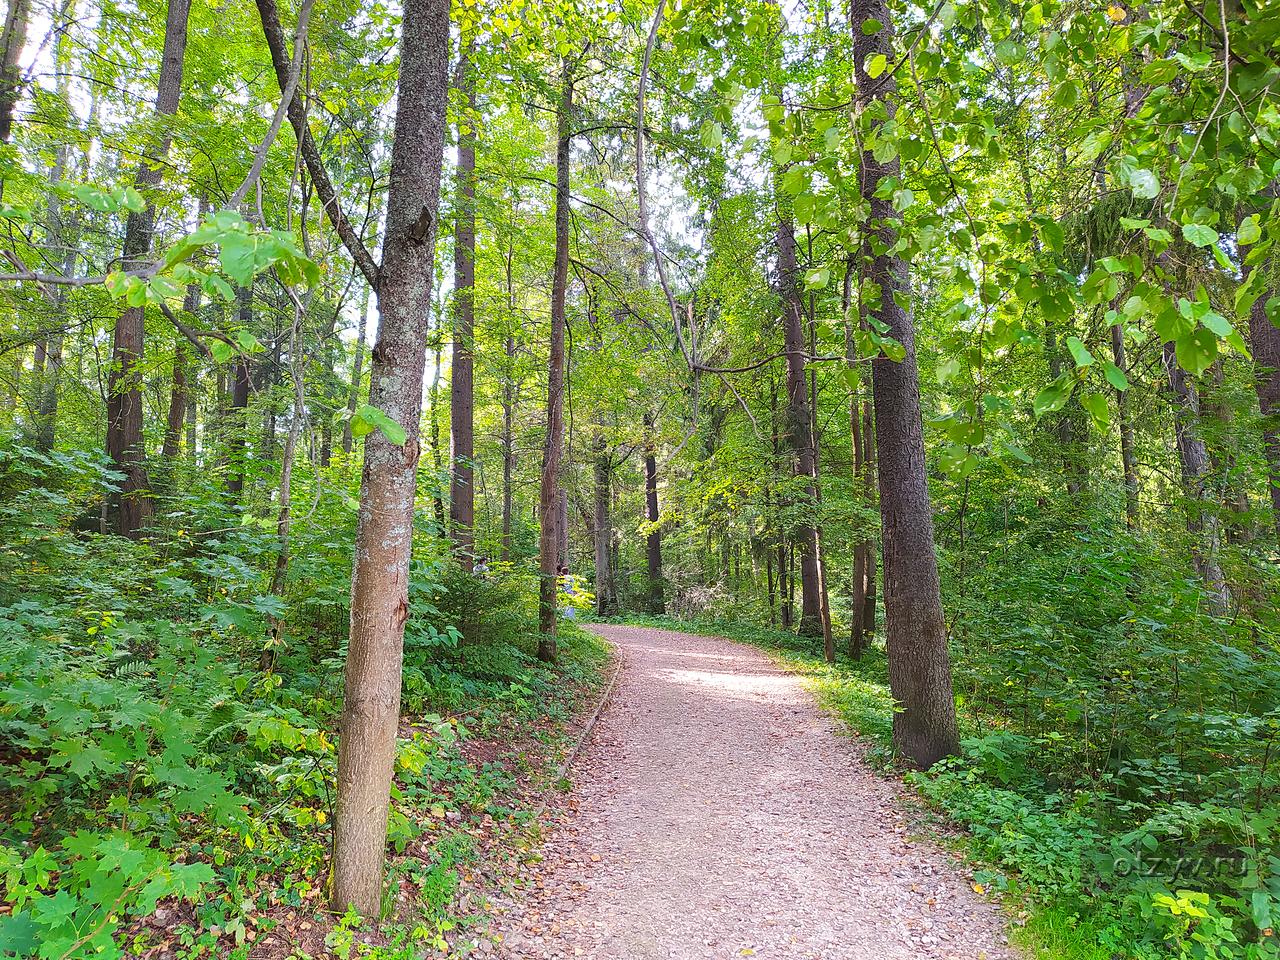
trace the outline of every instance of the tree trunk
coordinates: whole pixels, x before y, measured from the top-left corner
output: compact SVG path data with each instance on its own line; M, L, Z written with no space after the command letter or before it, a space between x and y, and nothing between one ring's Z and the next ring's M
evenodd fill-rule
M238 355L234 360L230 402L224 425L228 454L228 474L225 486L233 501L238 502L243 492L246 468L248 423L248 407L252 380L249 362L245 356ZM237 292L239 324L246 329L253 321L251 288L240 288Z
M175 331L175 348L173 374L166 427L161 456L167 461L178 457L182 434L187 412L189 386L188 382L190 361L187 340L181 332ZM195 314L199 308L201 289L198 283L188 284L183 309L188 314ZM188 448L188 457L195 452Z
M805 353L804 314L799 285L794 228L788 216L780 219L777 230L778 262L783 310L784 347L786 358L788 404L783 434L791 451L794 477L806 479L807 511L816 509L816 462L811 424L811 416L805 372ZM823 637L823 625L817 527L811 522L803 522L796 525L795 534L800 550L801 614L798 633L811 637Z
M651 414L646 414L644 419L645 431L644 469L645 489L645 518L650 527L646 537L646 550L648 593L648 612L654 615L665 614L665 589L662 554L662 537L659 525L660 514L658 497L655 442L656 418Z
M515 355L515 337L507 334L505 346L508 367L504 381L502 406L503 412L501 441L503 462L502 487L502 534L501 555L502 561L510 561L512 556L513 511L513 482L516 463L514 440L515 397L513 362Z
M353 442L351 419L358 405L360 389L362 379L369 305L371 288L366 287L364 294L357 335L352 377L348 393L347 412L342 439L342 448L345 455L350 456Z
M597 439L594 463L594 517L593 530L595 557L595 588L597 612L601 617L612 617L618 612L616 591L611 562L611 551L613 532L611 516L612 488L612 458L605 439L602 435Z
M905 351L900 363L880 355L872 364L884 560L886 631L890 688L897 705L893 718L893 744L905 757L924 768L958 750L958 739L947 639L943 617L923 437L913 318L904 306L909 298L908 267L900 256L884 253L894 247L901 218L888 201L874 196L881 179L900 174L897 157L882 165L869 150L863 152L859 173L861 193L868 206L877 244L863 243L863 304ZM850 0L856 84L860 108L867 110L880 100L886 120L896 113L896 87L890 76L873 79L865 68L873 55L894 58L892 17L886 0ZM871 19L884 26L868 36L861 26ZM873 131L885 121L875 120Z
M404 624L408 617L408 571L411 551L427 329L424 319L430 313L436 228L445 125L449 31L449 0L407 0L403 7L401 63L378 297L380 317L377 342L372 352L370 401L404 429L407 441L398 446L377 430L366 437L351 597L351 621L339 749L332 905L338 913L351 905L366 918L379 916L391 784L399 719Z
M30 0L11 0L0 39L0 143L11 143L14 114L21 92L21 71L18 62L25 42L30 16Z
M1138 523L1139 492L1137 473L1134 429L1129 408L1128 391L1115 390L1125 496L1126 527L1135 531ZM1110 329L1114 365L1127 377L1128 365L1122 323L1116 322Z
M1267 473L1267 478L1277 539L1280 544L1280 331L1266 316L1265 304L1276 292L1266 288L1252 305L1249 321L1250 345L1253 353L1255 377L1254 381L1262 420L1262 436ZM1245 266L1251 272L1260 266Z
M547 424L540 486L540 589L538 658L544 661L553 661L557 655L556 628L558 533L556 520L558 512L559 465L564 432L563 401L565 378L565 305L568 271L569 245L570 161L571 115L573 104L573 74L571 65L566 62L563 69L562 98L557 111L557 172L555 210L555 256L551 304L551 336L548 375Z
M1209 461L1206 447L1198 431L1200 410L1198 393L1187 374L1177 363L1175 342L1169 341L1163 346L1163 359L1173 400L1175 437L1184 492L1187 498L1187 527L1192 539L1193 558L1197 572L1206 589L1211 611L1224 616L1229 610L1231 595L1218 558L1222 540L1221 523L1209 505L1206 479L1209 473Z
M145 461L142 402L139 367L144 355L144 307L127 307L115 324L107 400L107 453L124 476L114 500L119 533L136 538L153 512ZM180 102L190 0L169 0L163 54L154 111L163 130L167 118L176 114ZM142 212L128 214L121 267L134 270L145 266L151 250L155 221L155 209L149 202ZM143 161L136 172L135 185L145 196L162 181L162 166ZM155 145L154 156L162 160L169 152L170 138L166 132Z
M35 440L36 448L46 453L53 449L56 435L57 412L60 395L60 381L67 316L66 312L69 290L67 286L59 286L55 292L55 321L57 325L47 338L43 374L38 380L39 387L36 402L36 423ZM74 275L80 238L80 221L78 213L74 213L64 222L64 211L56 189L50 192L49 228L50 244L55 250L61 247L63 254L62 273L69 277ZM59 147L50 180L55 187L64 177L68 147Z
M476 104L475 79L469 61L475 42L470 38L464 43L457 71L466 109L459 121L457 179L458 191L454 243L454 326L451 385L452 468L450 502L451 533L456 556L463 569L471 571L474 560L474 382L473 365L476 216L475 209L475 154Z
M433 377L429 392L429 403L428 416L430 431L429 442L432 458L434 477L431 486L434 512L437 526L441 535L447 533L446 514L443 500L441 481L443 474L443 464L440 446L439 399L442 370L443 329L435 330L433 357Z

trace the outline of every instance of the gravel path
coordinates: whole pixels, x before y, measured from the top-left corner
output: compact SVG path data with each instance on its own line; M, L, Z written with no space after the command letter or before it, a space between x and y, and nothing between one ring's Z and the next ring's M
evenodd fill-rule
M548 839L525 901L507 905L497 925L500 955L525 960L567 957L702 960L748 956L781 960L1012 960L998 909L974 893L966 876L935 848L907 840L893 785L869 771L856 744L837 734L797 679L754 648L718 639L631 627L596 627L616 647L624 665L611 701L573 770L575 793Z

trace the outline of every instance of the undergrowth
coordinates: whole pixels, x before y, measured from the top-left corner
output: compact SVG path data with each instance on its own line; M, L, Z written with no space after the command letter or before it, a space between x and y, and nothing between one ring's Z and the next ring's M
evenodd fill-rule
M298 957L325 952L390 960L446 950L461 919L451 914L461 872L482 853L476 837L518 832L529 816L520 787L547 778L565 741L564 724L598 680L605 653L602 642L581 630L565 630L554 669L536 661L534 576L509 567L480 578L459 571L426 521L418 532L410 581L411 616L405 638L404 720L397 756L389 838L393 852L385 904L395 923L360 927L354 917L331 919L323 908L331 840L353 511L346 497L320 497L315 514L295 528L296 560L282 596L268 591L275 550L271 523L240 515L210 489L170 500L150 538L138 542L98 534L85 522L117 476L94 454L43 454L7 441L0 443L0 890L0 956L64 960L147 956L163 947L183 958L247 958L258 943L295 943ZM498 750L473 750L489 740L506 749L528 740L523 768ZM483 627L469 614L486 610Z

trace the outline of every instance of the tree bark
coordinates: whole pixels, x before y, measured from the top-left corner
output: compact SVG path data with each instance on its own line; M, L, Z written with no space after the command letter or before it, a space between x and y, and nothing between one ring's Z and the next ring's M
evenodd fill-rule
M794 227L789 217L783 216L779 221L777 232L780 287L783 311L784 349L786 353L786 382L788 402L783 435L791 451L794 477L804 478L809 510L816 509L817 498L815 456L809 400L805 374L806 354L803 305L800 293ZM823 637L823 626L817 528L811 521L796 524L795 533L800 551L801 614L798 631L802 636Z
M1187 498L1187 527L1192 539L1192 554L1197 573L1205 587L1211 611L1224 616L1230 608L1231 594L1218 558L1223 540L1220 521L1210 508L1206 482L1209 472L1209 460L1206 446L1198 431L1200 412L1198 392L1185 371L1178 365L1174 341L1168 341L1163 345L1163 359L1173 401L1175 437L1184 492Z
M252 383L251 369L247 357L237 354L233 365L230 402L224 423L224 434L227 440L228 473L225 488L234 501L238 502L243 492L247 462L248 406ZM241 288L237 290L238 320L241 326L247 328L253 321L252 288Z
M1262 418L1262 436L1265 460L1267 467L1267 480L1272 506L1277 540L1280 544L1280 331L1266 316L1265 303L1277 293L1270 289L1265 289L1252 306L1249 319L1249 332L1255 372L1254 382ZM1247 265L1245 269L1251 272L1259 267Z
M363 299L356 342L352 376L347 398L347 412L342 439L343 453L349 457L352 451L353 439L351 421L359 402L360 389L363 373L363 366L366 343L368 314L370 298L370 288L366 286Z
M383 262L378 274L379 329L371 360L370 402L402 427L407 439L399 446L376 430L366 438L352 584L350 641L346 664L339 750L332 906L341 913L350 905L367 918L379 915L391 784L399 719L404 626L408 616L408 571L411 551L427 329L424 319L429 315L446 111L449 28L449 0L407 0L403 7L401 63L392 150Z
M570 150L574 82L572 66L566 62L563 69L562 96L557 112L557 172L555 210L555 255L551 304L551 336L548 375L547 423L540 487L540 589L538 658L544 661L553 661L557 654L556 632L557 566L559 539L556 520L558 513L559 466L564 433L563 402L565 379L565 307L569 252Z
M452 463L450 505L451 532L455 554L461 566L469 572L474 562L474 374L473 368L476 219L475 194L476 88L470 59L475 43L469 38L464 44L457 71L466 109L458 124L457 205L454 241L454 325L451 384L451 407Z
M899 363L880 355L872 364L883 546L886 631L890 688L897 705L893 719L893 742L899 753L924 768L959 749L947 640L943 615L923 438L913 318L905 307L909 297L908 266L900 256L885 253L895 245L901 218L888 201L874 196L881 179L900 174L897 157L882 165L869 150L863 152L859 173L860 193L869 207L874 240L863 241L863 305L902 347L905 355ZM859 106L866 111L879 101L888 120L896 114L896 88L890 74L877 80L866 73L869 59L878 54L893 60L893 20L886 0L850 0L854 61ZM884 26L868 36L860 27L871 19ZM878 290L878 298L866 295L869 289Z
M129 537L137 537L153 511L145 465L140 367L144 352L144 307L127 307L115 324L107 400L107 453L124 476L114 500L118 532ZM162 125L177 112L180 102L190 0L170 0L167 12L163 55L154 112ZM155 224L155 208L148 202L143 212L128 214L121 266L126 269L143 267L150 254ZM134 180L144 196L161 183L163 167L142 160ZM166 132L155 146L154 155L161 160L169 153L170 138Z
M162 457L167 461L178 457L188 403L190 354L186 337L180 332L175 331L175 348L173 374L165 434L162 449ZM201 289L198 283L191 283L187 288L183 309L187 314L195 314L199 309ZM194 451L189 448L188 455L192 455Z
M19 61L26 37L30 16L30 0L11 0L0 39L0 143L11 143L14 114L21 91L21 75Z
M617 599L611 560L611 552L613 529L611 514L612 490L612 457L605 438L601 435L596 441L594 464L594 514L593 531L595 558L595 589L597 614L603 617L612 617L618 613Z
M649 525L646 542L647 581L648 589L648 612L654 615L665 614L665 586L662 553L662 535L659 526L660 513L657 486L656 451L655 446L656 418L651 414L646 414L644 419L645 433L644 467L645 489L645 518Z
M1135 531L1138 523L1139 494L1134 431L1129 406L1128 391L1115 390L1125 496L1126 527ZM1116 322L1110 329L1114 365L1128 377L1128 364L1122 323Z

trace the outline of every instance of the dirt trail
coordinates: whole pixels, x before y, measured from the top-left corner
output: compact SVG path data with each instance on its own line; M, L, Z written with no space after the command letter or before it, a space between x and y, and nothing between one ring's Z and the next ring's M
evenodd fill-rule
M1000 912L971 890L968 879L935 848L907 841L892 785L869 772L856 744L837 734L796 677L778 668L761 651L728 641L643 628L599 627L598 631L616 645L624 663L613 697L572 772L575 787L568 813L549 835L536 883L523 903L508 904L498 926L500 955L525 960L566 957L706 959L751 956L773 960L919 960L1009 960Z

